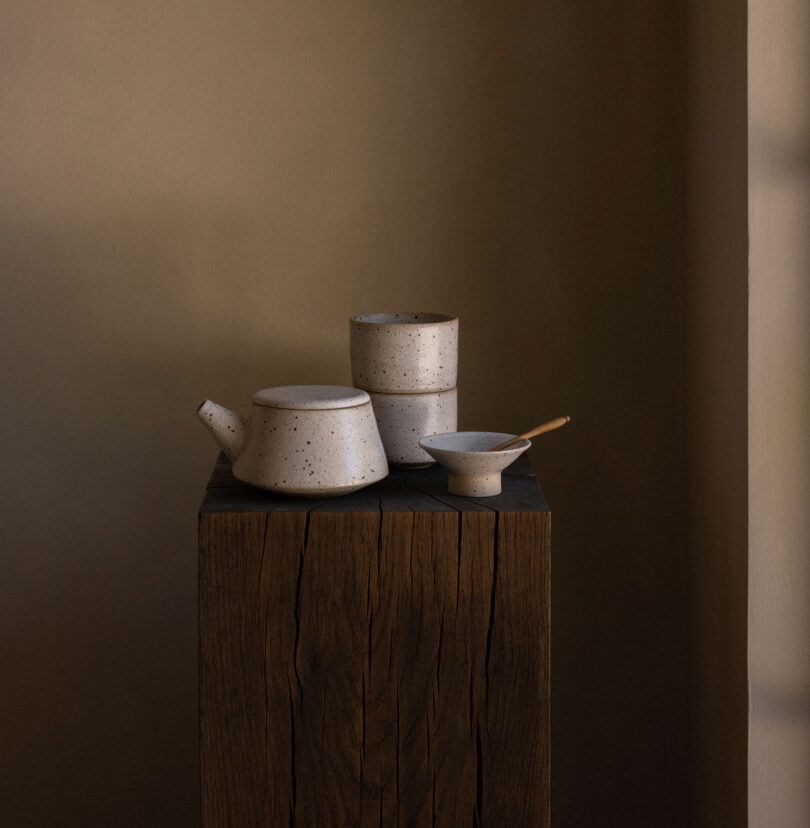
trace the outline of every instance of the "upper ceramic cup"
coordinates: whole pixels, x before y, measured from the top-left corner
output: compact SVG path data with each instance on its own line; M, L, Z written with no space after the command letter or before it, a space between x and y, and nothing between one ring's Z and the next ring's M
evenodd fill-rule
M352 317L350 321L350 345L353 385L368 391L392 393L436 392L455 388L457 381L458 346L458 318L449 315L430 313L377 313Z

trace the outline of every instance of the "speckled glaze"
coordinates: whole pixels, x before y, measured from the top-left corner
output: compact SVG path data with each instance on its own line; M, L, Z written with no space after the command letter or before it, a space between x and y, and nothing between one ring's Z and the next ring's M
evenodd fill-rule
M457 428L457 389L442 392L418 394L393 394L369 392L381 438L390 464L402 467L421 467L432 464L435 460L418 445L422 437L444 432L453 431Z
M458 343L458 318L448 315L425 313L379 313L356 316L350 320L350 346L353 384L368 391L394 393L437 392L455 388L457 383Z
M254 397L250 422L208 400L199 407L198 415L233 463L233 473L238 479L255 486L284 494L306 496L333 496L351 492L380 480L388 474L388 466L369 396L362 390L336 386L289 386L259 391Z
M214 437L229 460L235 462L243 446L248 426L248 420L240 415L207 399L198 409L197 413L199 418Z
M501 472L531 446L531 441L525 440L506 450L491 453L488 449L515 436L511 434L490 432L454 432L426 437L420 440L420 445L443 466L448 470L448 489L451 494L473 497L485 497L501 494Z

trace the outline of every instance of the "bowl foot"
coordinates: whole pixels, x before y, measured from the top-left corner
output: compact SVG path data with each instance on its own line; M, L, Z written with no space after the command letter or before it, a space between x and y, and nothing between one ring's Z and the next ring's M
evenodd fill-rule
M452 494L470 497L484 497L497 495L501 493L501 472L485 474L456 474L451 472L448 476L448 491Z

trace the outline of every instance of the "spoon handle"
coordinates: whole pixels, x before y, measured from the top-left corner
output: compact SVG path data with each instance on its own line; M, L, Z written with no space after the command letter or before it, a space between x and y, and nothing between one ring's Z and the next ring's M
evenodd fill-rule
M521 441L547 432L558 428L571 421L570 415L554 419L540 425L530 430L512 438L493 447L488 451L501 451Z

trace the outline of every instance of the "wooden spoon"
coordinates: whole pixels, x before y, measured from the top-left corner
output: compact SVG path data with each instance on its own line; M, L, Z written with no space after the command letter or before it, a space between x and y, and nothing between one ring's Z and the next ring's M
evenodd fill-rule
M558 428L571 421L571 416L565 416L551 420L528 431L499 444L487 451L501 451L521 441L547 432Z

